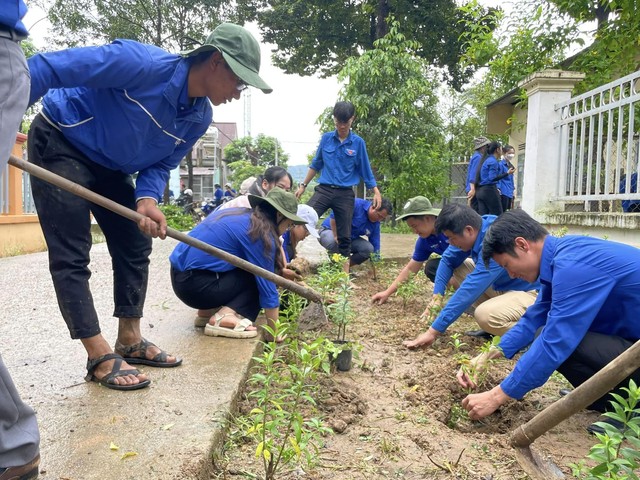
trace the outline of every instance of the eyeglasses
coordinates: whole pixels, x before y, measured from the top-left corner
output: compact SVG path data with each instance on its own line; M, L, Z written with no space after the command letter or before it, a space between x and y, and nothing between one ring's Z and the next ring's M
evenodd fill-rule
M248 85L239 78L233 71L226 61L224 61L224 65L226 69L230 71L232 75L236 78L236 90L241 92L248 88Z

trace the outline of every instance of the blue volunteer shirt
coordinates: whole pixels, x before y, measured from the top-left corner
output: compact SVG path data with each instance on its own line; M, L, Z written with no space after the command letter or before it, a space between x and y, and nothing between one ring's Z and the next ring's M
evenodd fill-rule
M482 226L471 250L466 252L452 245L443 253L436 275L433 293L443 295L455 269L459 267L470 256L475 263L475 269L467 276L462 284L455 292L433 323L431 327L442 333L470 306L480 297L485 290L491 286L498 292L511 291L529 291L539 289L539 282L531 283L518 279L511 279L506 271L492 259L487 270L482 259L482 243L487 230L497 217L493 215L484 215L482 219Z
M313 170L321 172L318 180L318 184L346 187L351 187L358 184L362 178L367 188L372 188L377 186L375 179L372 172L364 140L351 131L347 138L341 143L337 130L323 134L315 156L310 165Z
M253 241L247 234L250 227L251 211L244 209L235 209L238 214L230 214L232 210L216 211L207 217L188 234L192 237L198 239L265 269L271 272L275 271L275 241L268 245L265 255L265 245L260 239ZM173 268L179 271L202 269L217 272L226 272L238 268L229 263L183 243L179 243L171 254L169 259ZM279 306L279 297L275 284L261 277L256 276L261 308L275 308Z
M540 269L541 290L536 301L526 312L519 322L503 336L499 345L508 359L527 346L531 345L517 363L513 371L501 384L503 391L512 398L522 398L527 392L544 384L553 372L572 354L587 332L594 332L621 337L633 341L640 339L640 323L638 319L638 301L640 297L640 249L619 243L583 236L567 236L559 239L549 235L544 241ZM535 334L540 327L545 327L536 339Z
M496 179L503 171L500 165L497 160L493 155L489 155L485 160L481 167L480 174L480 178L479 185L491 185L497 183Z
M473 183L475 184L476 176L476 172L479 162L482 157L482 153L475 151L470 160L468 168L466 186L466 192L468 193L470 189L470 184Z
M418 262L425 262L433 254L442 255L449 246L447 237L443 234L433 234L426 238L418 237L414 248L414 252L411 259Z
M374 253L378 254L380 251L380 222L371 222L368 216L368 212L373 202L356 197L354 208L351 232L351 240L356 239L362 236L366 236L369 242L373 245ZM335 219L333 211L322 223L322 227L330 229L330 219Z
M91 160L109 169L131 174L138 172L136 184L136 197L161 198L171 170L177 167L182 159L212 123L212 108L207 97L188 99L187 84L190 60L155 47L128 40L117 40L106 46L77 48L35 55L28 60L31 76L30 105L44 95L42 113L47 120L62 133L69 142Z
M514 182L513 174L507 174L504 178L500 179L497 183L497 187L500 191L501 195L505 195L509 198L513 198L515 189ZM505 174L509 171L509 166L506 160L502 159L499 163L501 170L500 174Z

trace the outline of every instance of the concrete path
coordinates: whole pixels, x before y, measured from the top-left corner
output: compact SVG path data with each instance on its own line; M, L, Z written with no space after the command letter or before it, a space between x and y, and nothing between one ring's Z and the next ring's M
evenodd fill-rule
M207 479L212 466L211 455L218 449L223 438L223 422L234 408L237 395L242 386L258 343L254 340L238 340L206 337L193 327L194 311L182 304L173 294L170 283L168 256L177 242L169 240L154 242L148 294L143 322L143 335L167 350L184 358L183 366L173 369L144 368L153 381L151 388L130 392L117 392L84 381L86 354L80 342L71 340L58 308L48 269L46 252L0 260L0 351L24 400L36 409L41 430L42 478L52 480L72 480ZM113 309L110 259L105 243L94 246L92 250L92 290L104 334L111 343L115 341L117 322L111 315ZM383 254L385 258L409 258L416 237L406 235L382 235ZM301 250L306 255L317 255L321 246L307 241Z

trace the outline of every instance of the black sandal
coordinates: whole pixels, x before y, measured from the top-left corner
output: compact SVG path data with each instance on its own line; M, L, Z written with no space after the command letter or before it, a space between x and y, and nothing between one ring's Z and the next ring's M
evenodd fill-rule
M88 359L87 364L87 374L84 380L95 382L107 388L117 390L134 390L144 388L150 385L151 381L147 379L136 384L131 384L121 385L114 382L117 377L121 377L129 375L138 375L142 372L136 369L130 369L124 370L120 369L123 360L122 356L116 353L109 353L94 359ZM95 369L102 363L111 359L115 359L111 372L100 379L94 375Z
M146 339L142 338L141 342L133 345L124 345L117 341L114 350L126 360L130 364L141 364L154 367L167 368L171 368L176 367L182 364L182 359L177 357L175 362L168 362L167 359L169 355L166 351L162 350L151 359L147 359L146 356L147 349L151 347L157 347L156 345Z

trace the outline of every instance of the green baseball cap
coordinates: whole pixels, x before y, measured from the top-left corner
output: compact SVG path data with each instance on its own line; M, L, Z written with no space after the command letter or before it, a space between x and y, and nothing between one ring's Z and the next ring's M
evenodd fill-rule
M404 205L402 213L396 220L401 220L411 216L416 216L429 215L438 216L441 210L433 208L431 203L425 196L417 196L408 200L406 204Z
M265 93L270 93L274 90L259 76L261 57L259 44L249 31L238 25L231 23L222 23L215 28L203 45L194 49L182 52L183 56L188 57L197 55L203 52L216 50L220 51L223 57L235 75L246 84L260 89Z
M298 203L295 195L284 190L278 187L273 187L264 198L258 195L248 194L249 202L252 208L261 203L264 202L268 203L284 216L296 224L307 224L307 221L297 216Z

